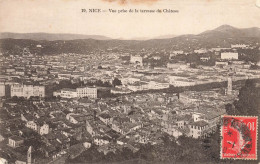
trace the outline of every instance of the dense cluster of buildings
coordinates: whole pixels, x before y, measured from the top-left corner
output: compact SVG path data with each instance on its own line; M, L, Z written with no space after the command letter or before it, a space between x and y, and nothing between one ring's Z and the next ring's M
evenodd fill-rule
M140 145L149 143L154 145L163 143L162 136L166 134L176 138L182 135L194 138L203 138L208 137L217 130L221 117L225 112L225 105L234 101L238 94L238 90L232 87L232 82L252 78L260 78L259 69L250 69L250 64L239 60L239 55L236 51L224 52L228 48L202 49L191 51L197 54L203 54L216 51L217 59L214 66L207 66L203 65L193 68L190 63L181 61L175 62L170 61L174 56L185 55L189 53L182 50L171 51L168 55L169 60L163 66L151 68L151 60L161 61L161 57L156 53L152 56L153 52L143 51L134 55L130 52L95 51L88 54L63 54L44 56L37 56L29 53L22 56L14 55L7 57L1 56L0 66L1 74L0 79L1 115L0 124L1 128L0 139L8 141L7 147L3 147L4 151L16 153L9 153L16 162L22 161L22 154L31 146L35 149L34 151L46 158L54 159L68 153L72 159L94 144L98 146L98 151L105 154L128 148L134 152L140 150ZM171 87L186 87L212 83L214 82L226 82L228 87L204 91L186 91L178 93L164 92ZM58 85L66 80L73 84L81 84L80 87L65 87L52 91L51 95L47 95L49 86ZM101 98L98 97L99 85L107 89L116 97ZM50 100L36 99L17 101L8 97L22 97L26 98L35 97L43 98L53 96L63 98ZM232 49L244 48L250 48L250 45L232 45ZM212 58L207 56L201 56L200 61L207 62ZM44 159L38 159L37 163L45 163ZM121 84L112 83L116 78ZM39 139L36 143L34 138ZM128 57L126 61L122 59ZM139 91L148 91L143 93Z
M51 157L54 159L66 149L75 149L71 141L76 139L79 143L80 150L84 151L92 144L98 145L98 150L105 154L126 147L135 152L139 150L141 144L158 144L162 143L162 137L165 133L176 138L183 135L195 138L204 138L209 136L216 131L221 115L225 113L225 104L230 103L236 98L238 92L232 92L232 95L228 95L218 89L216 90L198 92L192 91L188 91L178 94L158 93L131 94L113 98L101 99L97 101L85 98L83 98L67 101L58 101L48 102L40 101L13 103L6 103L3 109L15 119L13 122L8 122L0 135L5 138L10 140L9 144L12 147L24 147L32 138L28 135L28 131L36 133L42 138L40 146L37 147L37 151L43 153L45 157ZM12 109L19 109L18 111Z
M96 91L90 89L89 84L95 85L101 82L107 85L112 85L112 81L116 78L122 82L122 86L118 86L115 88L110 88L111 92L118 94L124 94L138 91L154 89L166 89L171 85L179 87L191 86L215 82L227 81L227 77L232 69L233 75L233 81L251 78L259 78L259 70L255 70L249 69L251 64L247 62L238 60L241 55L237 51L237 49L251 49L251 45L235 44L228 48L213 48L209 49L203 48L190 52L182 50L171 50L168 55L170 60L163 66L150 68L152 61L161 61L160 52L152 52L143 50L131 56L132 52L127 51L115 52L109 50L105 51L95 51L88 54L75 54L71 53L45 56L36 56L29 53L24 53L23 56L15 55L11 55L7 57L2 56L1 64L0 95L1 97L5 96L8 91L8 87L10 87L11 96L20 96L25 97L36 96L43 97L47 96L46 86L50 86L66 80L72 83L84 82L83 88L89 89L83 89L66 87L58 91L54 91L54 94L65 98L83 97L88 96L92 98L96 98ZM199 54L201 62L207 62L213 59L206 53L215 53L215 66L207 66L201 65L193 68L191 62L176 61L172 63L171 58L177 55L187 55L193 53ZM127 61L121 59L129 56Z

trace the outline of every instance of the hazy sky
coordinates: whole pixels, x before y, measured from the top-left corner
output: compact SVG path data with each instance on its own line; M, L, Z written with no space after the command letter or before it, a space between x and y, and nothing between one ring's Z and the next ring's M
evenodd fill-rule
M103 35L114 38L155 37L153 36L168 35L195 34L226 24L241 28L254 27L260 27L260 8L256 6L256 0L167 0L0 0L0 32L8 32L31 33L36 32L59 33L72 33L94 35ZM108 9L113 9L117 10L122 9L144 9L148 10L167 9L178 10L178 13L109 13ZM103 10L107 10L107 12L97 13L82 13L81 9L88 9L91 8L99 8Z

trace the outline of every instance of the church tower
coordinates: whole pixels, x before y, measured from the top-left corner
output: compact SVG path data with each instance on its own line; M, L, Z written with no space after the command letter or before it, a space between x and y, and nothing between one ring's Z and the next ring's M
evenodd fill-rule
M27 152L27 164L32 164L32 155L31 157L32 153L32 146L30 146Z
M227 91L227 95L231 95L232 93L232 78L230 77L228 77L228 82Z

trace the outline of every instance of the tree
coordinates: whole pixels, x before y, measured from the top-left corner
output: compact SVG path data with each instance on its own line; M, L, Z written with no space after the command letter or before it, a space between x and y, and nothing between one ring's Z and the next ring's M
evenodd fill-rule
M114 78L113 82L112 83L114 87L117 86L122 85L121 79L120 81L118 78Z
M238 49L238 53L241 54L239 57L240 60L243 60L247 62L251 62L255 64L260 61L260 53L258 48L253 48L255 49Z
M111 83L110 83L107 81L105 81L103 85L105 87L111 87Z
M110 90L98 90L97 94L98 98L102 98L113 97L116 95L112 94L111 94Z
M218 126L216 132L213 133L212 136L203 140L202 144L205 149L204 150L205 153L209 163L219 163L220 161L219 155L220 149L220 144L221 140L220 135L220 126Z
M251 64L250 69L255 70L260 68L258 65L252 65Z
M129 148L123 147L122 152L120 153L122 158L125 160L128 160L133 158L133 153Z
M234 102L235 109L233 113L230 114L243 115L248 115L257 116L259 115L260 97L260 88L255 86L255 82L252 80L247 80L245 84L245 86L240 89L238 97L239 99Z
M229 103L225 105L225 107L227 114L232 114L234 112L232 106L233 105Z
M18 101L18 97L17 96L13 96L11 99L14 101Z
M136 153L139 158L149 161L153 161L155 160L154 155L152 152L154 151L155 147L149 143L148 144L142 145L140 147L139 151L137 152Z

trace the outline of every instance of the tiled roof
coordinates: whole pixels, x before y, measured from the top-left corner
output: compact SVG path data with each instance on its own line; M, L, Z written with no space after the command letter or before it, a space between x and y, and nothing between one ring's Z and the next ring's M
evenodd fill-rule
M208 123L204 121L196 121L198 122L193 122L189 125L192 125L202 127L208 125Z
M12 136L8 138L11 139L15 141L19 141L24 140L22 137L18 136Z

